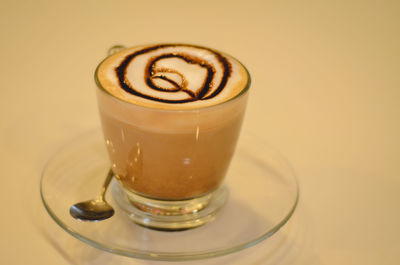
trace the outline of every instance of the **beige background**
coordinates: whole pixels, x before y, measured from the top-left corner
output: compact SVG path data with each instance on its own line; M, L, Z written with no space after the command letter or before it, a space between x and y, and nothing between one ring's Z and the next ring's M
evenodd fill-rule
M0 158L2 170L0 236L0 264L166 264L118 257L89 247L67 234L50 219L41 204L39 194L39 178L45 163L64 142L89 129L99 126L94 90L93 71L109 46L118 43L132 45L159 42L188 42L214 47L234 55L249 67L253 80L251 97L245 127L258 133L287 156L298 173L301 190L301 200L295 215L285 227L270 239L250 249L228 256L190 264L305 264L398 264L400 257L400 106L400 1L347 0L311 1L179 1L175 0L161 1L8 1L0 0Z

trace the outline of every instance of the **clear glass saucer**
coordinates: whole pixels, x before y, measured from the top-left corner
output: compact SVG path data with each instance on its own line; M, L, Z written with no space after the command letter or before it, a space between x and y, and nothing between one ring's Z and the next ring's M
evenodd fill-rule
M74 203L90 199L98 195L110 165L100 130L94 130L81 135L68 143L48 162L41 179L41 195L43 203L49 214L64 230L84 242L99 249L120 255L141 259L175 261L201 259L229 254L252 246L270 237L287 222L295 210L299 198L297 179L289 163L277 152L257 138L247 133L242 133L236 152L225 181L229 194L228 200L213 221L194 229L176 232L157 231L142 227L132 222L118 206L109 191L106 197L109 203L115 208L116 212L112 218L97 222L86 222L76 220L70 216L69 209Z

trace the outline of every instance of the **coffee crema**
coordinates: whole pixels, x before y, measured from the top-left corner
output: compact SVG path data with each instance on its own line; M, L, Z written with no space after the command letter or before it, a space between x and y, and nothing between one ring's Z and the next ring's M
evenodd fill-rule
M184 44L160 44L156 45L141 46L125 49L107 58L101 63L96 72L96 81L106 92L124 101L142 106L166 109L185 109L198 108L216 105L234 98L248 88L249 76L245 68L235 59L227 55L206 47Z

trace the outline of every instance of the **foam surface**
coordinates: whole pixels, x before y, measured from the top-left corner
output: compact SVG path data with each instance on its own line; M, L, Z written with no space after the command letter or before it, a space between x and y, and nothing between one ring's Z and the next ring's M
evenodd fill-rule
M99 85L110 94L124 101L143 106L167 109L186 109L204 107L218 104L235 97L243 90L247 88L249 78L246 69L234 58L210 49L196 46L176 44L163 44L129 48L121 51L105 59L97 69L96 76Z

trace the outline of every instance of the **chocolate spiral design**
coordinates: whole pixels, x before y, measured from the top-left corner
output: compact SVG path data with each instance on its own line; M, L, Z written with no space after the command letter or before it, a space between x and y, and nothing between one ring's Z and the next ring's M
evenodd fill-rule
M127 55L115 69L119 84L126 92L136 96L155 101L166 103L182 103L191 102L199 100L207 100L215 97L222 92L226 86L232 71L231 63L221 54L211 49L199 46L180 44L162 44L144 48ZM187 85L191 82L179 70L168 67L160 67L156 65L166 59L177 59L191 65L196 65L205 70L205 76L202 84L194 89L189 89ZM144 71L144 82L149 88L159 93L146 93L135 88L135 80L128 80L127 75L127 70L133 61L143 55L150 54L156 51L162 52L148 59L145 69L132 69L135 71ZM194 55L183 49L179 49L179 47L184 47L196 49L200 49L212 54L217 60L219 67L201 57ZM161 98L162 93L175 93L182 92L186 93L186 97L178 99ZM178 47L174 52L169 51L163 52L161 51L166 48L173 48ZM221 78L216 78L216 72L219 70L223 72Z

